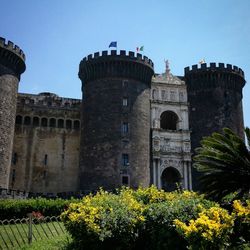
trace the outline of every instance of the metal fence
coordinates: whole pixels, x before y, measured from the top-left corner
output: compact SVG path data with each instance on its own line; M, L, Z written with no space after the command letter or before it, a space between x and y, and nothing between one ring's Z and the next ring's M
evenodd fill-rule
M44 217L40 215L36 215L30 214L28 218L18 219L4 220L0 220L0 249L18 249L26 244L30 244L34 241L50 239L56 236L60 236L61 235L66 234L66 230L64 226L59 217Z

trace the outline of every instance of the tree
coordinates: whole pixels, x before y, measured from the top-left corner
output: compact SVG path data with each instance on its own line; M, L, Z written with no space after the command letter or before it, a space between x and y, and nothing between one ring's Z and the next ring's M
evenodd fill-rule
M250 151L244 140L238 136L231 130L228 128L224 128L222 133L214 133L208 137L204 137L201 142L201 147L196 149L197 154L194 158L194 166L201 174L200 181L202 188L207 197L219 201L229 194L236 193L236 198L240 199L250 194ZM250 129L246 127L245 132L248 145L250 145Z

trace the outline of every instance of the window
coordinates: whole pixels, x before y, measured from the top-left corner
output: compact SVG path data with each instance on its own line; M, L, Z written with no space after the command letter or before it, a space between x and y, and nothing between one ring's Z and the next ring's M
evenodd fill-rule
M33 117L33 126L36 126L34 127L39 126L40 120L39 122L39 117Z
M129 176L127 175L122 175L121 178L122 185L129 186Z
M46 153L44 156L44 165L46 166L48 162L48 155Z
M162 113L160 117L160 126L162 129L169 130L177 130L178 117L174 112L170 111L166 111Z
M79 129L80 127L80 121L76 120L74 122L74 129Z
M49 122L49 126L52 127L56 127L56 119L55 118L51 118Z
M24 125L30 125L31 123L31 118L28 116L27 115L24 119Z
M170 101L175 101L176 99L176 95L175 91L170 91Z
M58 122L58 128L63 128L64 126L64 120L63 119L59 119Z
M180 91L179 96L180 101L184 101L184 94L185 93L181 92Z
M126 88L127 86L128 88L128 80L123 80L122 82L122 86Z
M163 90L161 92L161 98L162 100L166 100L166 92L167 91Z
M122 125L122 132L123 134L127 134L128 132L128 123L126 122L125 121Z
M122 101L123 106L128 106L128 99L129 98L123 97L123 103Z
M15 181L16 175L16 170L14 168L12 171L12 183L16 182Z
M17 153L14 153L12 159L12 164L15 165L17 164L18 158L18 157Z
M72 121L70 120L66 120L66 129L71 129L72 127Z
M158 93L156 89L153 89L152 94L152 99L155 100L158 98Z
M41 121L41 126L43 127L47 127L47 118L42 118Z
M22 124L22 116L18 115L16 117L16 124Z
M129 158L128 154L122 154L122 165L125 166L129 166Z

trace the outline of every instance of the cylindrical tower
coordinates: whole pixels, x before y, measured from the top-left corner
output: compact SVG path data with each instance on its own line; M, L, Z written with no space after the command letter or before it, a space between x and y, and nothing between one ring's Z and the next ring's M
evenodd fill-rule
M9 176L11 161L12 148L13 142L15 123L16 108L17 96L18 85L20 78L21 73L25 72L25 56L22 50L11 42L10 41L6 44L4 38L0 38L0 186L3 188L8 188Z
M80 188L83 190L95 190L101 187L108 189L112 189L124 185L128 185L132 187L145 186L149 185L149 178L150 170L149 166L150 148L150 93L151 79L154 72L152 61L146 57L139 54L135 56L134 52L127 53L122 49L118 55L116 51L112 51L109 55L107 51L103 51L102 54L96 53L85 58L81 61L79 69L79 76L82 81L82 86L83 96L80 159L81 176L80 177Z
M190 70L189 66L185 68L185 77L188 93L188 100L190 104L189 110L189 114L191 134L191 144L193 153L200 144L202 137L210 135L214 132L221 132L223 127L229 127L244 139L243 109L242 111L242 89L245 85L244 72L238 67L227 64L226 66L222 63L217 64L215 63L210 63L210 67L205 63L199 66L194 64ZM197 173L194 169L193 174L193 185L194 189L198 189Z

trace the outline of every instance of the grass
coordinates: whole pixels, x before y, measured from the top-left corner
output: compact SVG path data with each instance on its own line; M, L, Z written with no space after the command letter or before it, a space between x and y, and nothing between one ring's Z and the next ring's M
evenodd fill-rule
M13 224L3 225L0 226L0 249L63 249L61 248L55 248L52 246L61 246L69 241L69 236L66 231L64 227L62 222L55 221L53 222L42 223L36 224L32 224L32 231L33 233L31 246L28 246L28 224L26 223ZM43 244L45 248L41 248ZM38 248L35 246L38 245ZM32 246L33 248L29 248Z
M39 240L29 245L25 245L18 249L25 250L51 250L68 249L68 247L71 242L71 238L69 235L65 234L60 236L54 237L51 239Z

